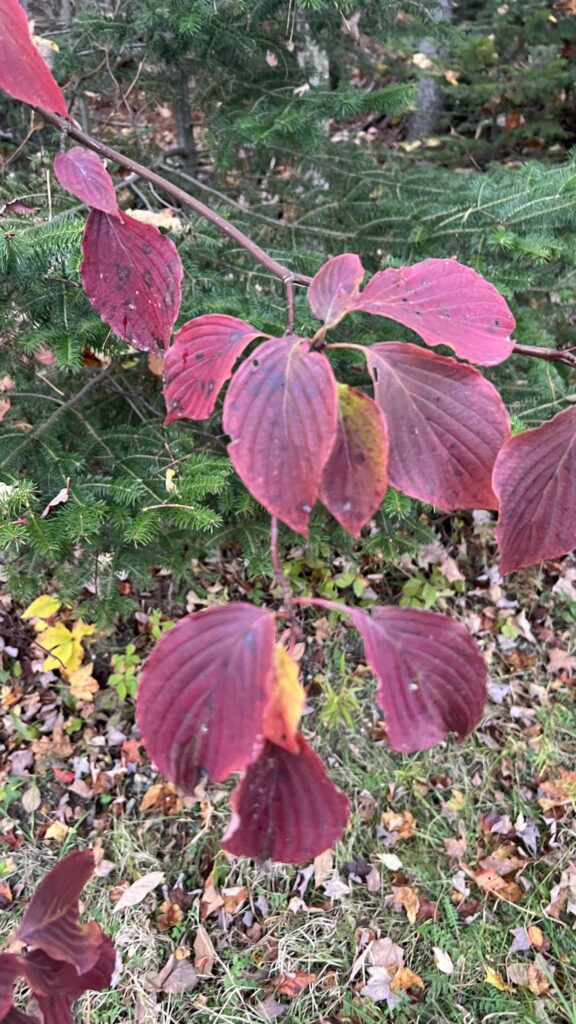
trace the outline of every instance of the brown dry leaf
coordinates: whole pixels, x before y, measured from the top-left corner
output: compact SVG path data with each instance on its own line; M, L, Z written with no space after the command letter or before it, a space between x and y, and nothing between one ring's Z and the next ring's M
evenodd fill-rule
M570 655L567 651L560 648L553 648L548 651L548 663L545 669L549 675L566 671L570 674L576 670L576 656Z
M412 813L409 811L398 812L394 811L383 811L381 821L383 827L388 832L394 834L395 838L400 839L408 839L414 834L416 825Z
M394 991L404 991L414 986L424 990L425 986L423 979L406 967L401 967L393 976L390 987Z
M414 924L417 919L420 903L417 890L407 886L393 887L393 895L386 897L386 902L392 902L394 906L403 907L405 911L410 924Z
M161 932L167 931L181 922L184 916L181 907L176 903L166 899L161 905L161 912L156 921L157 926Z
M332 875L334 860L332 850L327 850L316 856L314 860L314 883L316 888L318 888L328 881Z
M492 968L490 967L486 967L484 981L488 984L503 992L508 991L513 991L513 986L505 982L500 973Z
M64 488L61 489L48 503L41 514L41 518L46 518L53 508L65 503L69 500L69 488L70 480L68 479Z
M144 986L147 991L161 992L173 995L181 994L193 990L198 982L197 974L192 964L187 959L179 959L172 953L167 963L158 973L146 975L144 981Z
M88 702L93 702L95 693L100 689L98 682L92 675L93 663L87 663L71 673L68 677L69 686L71 695L77 700Z
M317 976L313 974L298 972L289 972L280 975L275 984L275 990L277 994L285 995L290 998L294 998L302 991L315 981Z
M539 950L546 947L548 945L548 941L540 928L535 925L528 926L527 932L529 940L532 946Z
M166 816L178 813L182 807L182 802L176 791L175 787L169 783L158 783L151 786L145 793L140 805L140 811L155 810L159 810Z
M549 991L551 984L549 979L543 969L536 963L514 963L507 966L507 977L509 982L514 985L529 989L534 995L541 995Z
M197 972L200 977L208 977L212 976L216 953L208 932L202 924L198 926L194 943L194 953L195 955L194 966Z
M465 835L462 832L458 838L447 838L443 840L446 852L449 857L459 861L467 849L467 840Z
M62 726L55 726L51 738L44 736L37 740L33 740L31 744L31 750L39 761L45 758L61 758L66 759L72 754L74 747L67 734L65 734Z
M576 772L562 769L556 779L546 781L541 783L538 790L538 802L544 811L548 811L555 807L576 807Z
M360 796L358 804L357 815L360 820L366 823L368 823L372 821L375 812L376 804L376 800L368 790L363 790Z
M275 999L273 995L269 995L263 1000L258 1000L256 1004L258 1010L264 1019L268 1021L272 1021L276 1020L284 1014L289 1008L287 1004L280 1003Z
M0 881L0 910L4 909L11 903L13 899L13 895L9 885L7 883Z
M454 971L454 965L452 959L448 953L440 947L434 945L433 950L435 965L439 971L447 975L451 975Z
M154 871L146 874L130 885L123 893L113 909L114 913L133 907L139 904L161 884L165 881L165 876L163 871Z
M66 839L70 830L69 826L64 823L59 821L55 821L49 826L44 835L44 839L52 840L60 844Z
M37 785L33 784L22 794L21 803L23 808L27 814L31 814L39 808L41 803L41 794Z
M162 378L164 371L164 353L148 352L147 357L147 364L148 368L153 375Z
M232 887L224 888L221 891L223 902L224 911L231 915L235 915L248 897L249 893L248 888L241 886L236 886Z
M206 880L204 887L203 894L200 901L200 920L203 921L224 906L224 900L222 896L216 889L213 883L212 873Z
M175 233L181 233L183 227L181 219L169 208L165 208L159 211L139 209L126 209L124 212L134 219L146 224L150 224L158 228L163 228L171 231Z
M576 861L572 861L562 873L560 882L552 888L550 902L545 911L548 916L555 919L559 919L561 913L567 910L569 913L576 914Z

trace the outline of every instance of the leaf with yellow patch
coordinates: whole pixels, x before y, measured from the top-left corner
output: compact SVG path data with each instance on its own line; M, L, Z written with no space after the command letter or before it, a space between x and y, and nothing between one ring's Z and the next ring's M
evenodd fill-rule
M99 685L92 675L93 663L88 663L81 666L77 669L69 674L70 694L77 700L88 702L92 702L95 694L99 689Z
M390 988L394 991L404 991L414 986L421 989L425 989L425 984L422 978L406 967L401 967L394 975L390 984Z
M488 984L502 992L513 991L513 986L505 982L499 972L490 967L487 967L485 973L484 981Z
M47 619L54 615L61 608L61 601L56 597L52 595L40 595L25 609L21 616L23 620L34 618Z
M81 643L82 638L95 632L95 627L78 620L73 626L71 632L62 622L48 627L42 633L41 646L48 654L44 663L44 670L58 669L67 676L79 669L84 657L84 650Z
M67 837L70 830L69 826L64 823L59 821L54 821L47 829L44 835L44 839L48 840L52 840L58 843L62 843Z
M305 692L298 678L299 671L298 665L282 645L278 644L275 649L274 662L275 671L271 696L264 713L264 734L267 739L292 753L298 753L297 730L305 703Z

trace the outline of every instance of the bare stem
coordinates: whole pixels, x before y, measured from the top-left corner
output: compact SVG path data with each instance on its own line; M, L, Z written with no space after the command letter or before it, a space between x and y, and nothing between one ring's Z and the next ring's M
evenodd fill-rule
M197 214L215 225L221 233L235 241L272 275L284 283L288 312L287 333L291 333L294 325L294 284L308 286L312 280L309 276L292 271L277 261L241 230L205 204L155 171L133 160L90 135L74 123L44 108L36 107L37 114L46 122L53 125L62 133L127 170L134 176L140 177L173 197L179 202L192 208ZM516 344L512 354L562 363L576 367L576 356L573 352Z
M278 537L279 524L277 516L271 516L271 531L270 540L271 556L274 573L277 582L282 591L284 608L293 624L295 620L294 605L294 600L289 579L283 571L279 556Z

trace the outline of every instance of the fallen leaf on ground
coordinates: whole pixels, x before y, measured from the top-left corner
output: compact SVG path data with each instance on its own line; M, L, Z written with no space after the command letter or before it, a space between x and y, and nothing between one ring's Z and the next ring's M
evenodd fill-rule
M93 702L95 693L99 692L99 684L92 675L93 663L87 663L69 674L68 679L71 695L77 700L88 702Z
M417 890L407 886L393 887L393 891L392 895L385 898L385 902L391 903L395 906L404 908L408 920L410 924L415 924L420 905L420 903Z
M538 789L538 802L544 811L550 810L556 807L574 807L576 804L576 772L562 769L556 779L541 782Z
M381 821L383 828L388 832L394 834L395 838L400 839L408 839L414 834L416 825L413 815L410 811L399 812L393 811L383 811Z
M167 931L181 922L184 916L181 908L177 903L167 900L162 903L160 908L161 912L156 920L157 926L161 932Z
M551 983L544 970L537 963L514 963L507 966L507 977L509 982L514 985L529 989L534 995L541 995L549 991Z
M231 915L235 915L248 897L249 893L248 889L244 886L233 886L235 887L222 888L221 892L223 900L223 908L225 912Z
M209 935L206 929L202 924L198 926L194 943L194 953L195 955L194 966L197 972L200 977L211 977L216 956L215 950Z
M436 946L433 947L434 961L438 970L445 974L450 975L454 972L454 967L453 962L449 954L440 947Z
M562 912L567 911L572 914L576 914L576 861L572 861L562 873L560 881L552 890L550 896L550 902L545 911L547 915L555 919L559 918Z
M54 615L61 607L61 601L56 597L52 595L40 595L25 609L21 616L23 620L35 618L47 619Z
M315 981L317 976L313 974L298 972L289 972L281 975L274 984L275 990L278 994L284 995L290 998L294 998L302 991Z
M198 982L198 977L192 964L186 959L178 959L173 953L167 963L158 973L146 975L144 981L144 986L147 991L153 991L176 995L193 990Z
M513 991L513 986L504 981L500 973L489 966L485 971L484 981L488 984L502 992L509 991Z
M318 888L328 881L332 875L334 860L332 850L327 850L315 857L314 862L314 883L316 888Z
M125 890L113 909L115 913L138 905L156 888L165 881L165 874L161 871L153 871L142 876L133 883Z
M23 793L21 801L23 809L25 810L27 814L31 814L40 807L41 801L41 796L39 788L34 783L30 788Z
M69 480L68 480L65 487L58 492L54 498L52 498L46 506L41 514L41 518L46 518L54 507L66 503L69 499Z
M376 804L376 800L369 791L364 790L360 795L357 812L358 818L363 822L368 823L372 821L375 812Z
M143 797L140 804L140 811L157 810L166 816L177 813L181 810L182 804L175 788L171 783L158 783L152 785L146 792Z
M417 987L421 989L426 988L423 979L406 967L401 967L394 975L391 982L391 989L394 991L404 991L412 987Z
M203 893L200 902L200 919L203 921L212 914L224 906L224 900L222 896L216 889L213 883L212 875L209 875L205 883Z
M461 833L459 837L445 838L443 841L447 855L455 860L460 860L467 850L467 840L465 835Z
M68 825L59 821L55 821L49 826L44 835L45 839L54 841L57 843L62 843L66 838L70 830Z
M390 871L395 872L402 870L402 862L398 856L394 854L381 854L379 857L380 862Z

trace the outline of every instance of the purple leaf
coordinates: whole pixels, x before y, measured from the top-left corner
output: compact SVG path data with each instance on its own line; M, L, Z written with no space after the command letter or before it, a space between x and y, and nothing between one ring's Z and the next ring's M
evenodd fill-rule
M62 859L40 883L26 909L16 936L28 945L38 948L53 958L72 964L79 974L88 971L97 963L104 935L99 925L93 921L80 925L78 900L81 892L94 871L94 856L89 850L73 852Z
M364 276L364 270L358 255L345 253L335 257L327 261L314 276L308 290L308 300L315 317L324 321L327 328L333 327L347 313L354 309L360 285Z
M386 420L378 406L371 398L360 391L338 384L339 414L337 438L323 473L320 492L320 499L342 526L354 536L359 536L361 528L372 517L379 507L387 490L387 468L388 444Z
M499 519L496 530L500 553L500 572L505 573L566 554L576 546L576 407L571 407L540 426L511 438L502 448L495 465L493 483L500 502Z
M82 282L89 300L100 316L116 334L138 349L146 351L157 351L167 347L180 304L183 269L177 249L171 240L163 236L155 226L142 223L123 214L111 216L98 210L92 210L87 221L83 241Z
M13 1000L13 990L16 979L22 974L23 965L21 961L17 956L6 953L0 953L0 1021L3 1021L12 1006Z
M162 636L145 663L138 692L138 721L148 753L161 772L187 793L191 793L204 773L218 781L246 767L258 754L262 744L263 716L272 681L275 628L274 614L249 604L233 603L217 606L184 618Z
M113 182L101 159L90 150L78 146L72 148L65 153L60 153L55 157L54 164L55 174L62 187L91 207L114 216L120 216Z
M102 943L98 960L94 966L86 973L78 974L73 966L53 959L40 950L34 950L26 955L26 975L42 1014L44 1024L72 1024L73 1019L71 1009L74 1002L87 991L100 991L110 986L115 966L115 948L107 936L102 935Z
M493 286L472 269L450 259L428 259L413 266L396 269L390 268L373 276L357 299L355 309L387 317L412 329L430 346L442 344L450 346L459 357L482 365L492 365L504 361L511 354L514 344L510 336L515 327L515 321L504 299Z
M309 516L318 497L322 473L336 438L337 418L336 382L330 364L323 354L310 351L308 343L300 338L271 339L259 346L234 375L225 400L223 426L232 439L228 451L236 471L252 495L273 515L277 516L297 532L307 536Z
M387 417L389 433L389 480L394 487L410 496L449 510L468 508L493 509L499 505L491 481L494 464L499 451L510 435L507 412L498 392L477 370L414 345L395 343L384 343L366 347L365 354L374 383L375 399Z
M249 344L262 333L238 318L221 314L208 314L187 322L176 334L173 344L166 353L164 364L165 385L164 392L168 413L165 423L182 418L202 420L209 418L213 411L221 388L230 375L235 362Z
M13 97L33 106L43 107L64 116L68 113L65 99L49 68L31 39L26 15L17 0L0 0L0 88Z
M455 731L461 740L474 729L481 717L486 696L487 670L484 660L475 642L462 624L447 617L426 611L388 606L373 608L370 613L349 608L347 613L363 638L367 663L378 679L377 699L383 709L390 743L393 749L406 753L427 749L444 739L450 731Z
M304 863L330 847L341 837L346 825L348 813L348 800L329 778L322 763L303 737L298 735L299 752L295 754L268 741L258 760L248 768L232 797L233 818L221 845L229 853L246 856L257 860L270 859L287 863Z

